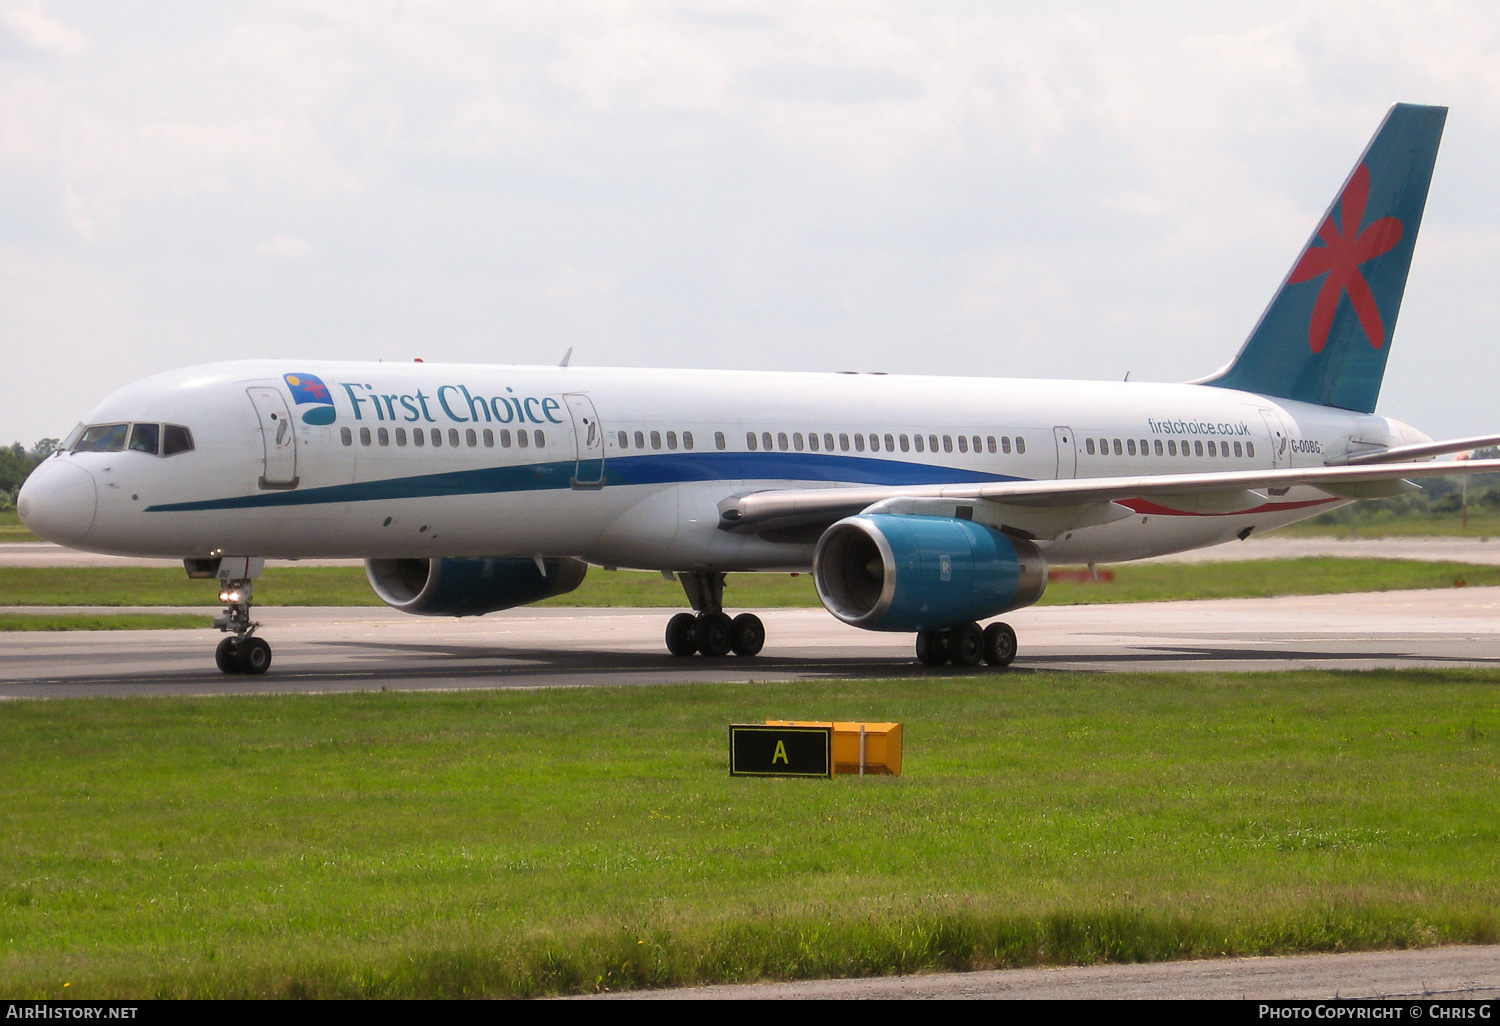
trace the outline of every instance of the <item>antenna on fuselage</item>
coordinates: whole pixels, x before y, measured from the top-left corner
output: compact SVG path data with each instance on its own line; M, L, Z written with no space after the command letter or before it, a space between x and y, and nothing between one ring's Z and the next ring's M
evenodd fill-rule
M573 351L573 347L569 347L563 357L558 366L564 368L568 367Z

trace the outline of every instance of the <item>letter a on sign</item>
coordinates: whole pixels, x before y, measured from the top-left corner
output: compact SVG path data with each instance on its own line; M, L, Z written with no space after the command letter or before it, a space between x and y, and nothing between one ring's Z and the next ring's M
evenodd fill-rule
M730 773L736 776L799 776L828 778L832 776L832 726L805 727L775 726L764 724L730 724Z

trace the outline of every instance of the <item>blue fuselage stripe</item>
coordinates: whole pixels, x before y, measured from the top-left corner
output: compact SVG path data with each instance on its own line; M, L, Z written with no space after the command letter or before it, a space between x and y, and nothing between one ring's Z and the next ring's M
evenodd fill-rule
M605 461L605 485L665 485L699 481L732 480L785 480L897 486L1008 481L1016 477L892 460L814 453L779 453L680 452L676 453L613 457ZM519 492L570 488L577 468L575 460L491 467L251 495L147 506L146 512L175 512L276 507Z

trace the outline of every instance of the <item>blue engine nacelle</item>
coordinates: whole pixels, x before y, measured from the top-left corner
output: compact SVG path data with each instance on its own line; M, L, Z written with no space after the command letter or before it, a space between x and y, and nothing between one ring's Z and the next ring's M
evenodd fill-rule
M513 558L471 558L413 559L374 559L366 561L367 578L380 600L406 613L437 616L461 616L480 615L530 603L575 590L583 580L588 566L582 561L569 558L542 559L545 575L534 560Z
M816 548L813 574L820 600L835 617L858 628L885 631L943 630L1036 603L1044 593L1048 577L1046 561L1033 543L967 520L940 517L877 513L850 517L833 524L822 536Z

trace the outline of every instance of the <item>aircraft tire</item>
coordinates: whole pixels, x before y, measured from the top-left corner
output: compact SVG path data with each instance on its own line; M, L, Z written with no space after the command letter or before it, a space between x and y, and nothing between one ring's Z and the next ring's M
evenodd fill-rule
M732 648L734 628L732 619L722 612L702 613L695 620L695 635L698 649L705 657L721 657L729 654Z
M984 635L977 623L970 622L955 628L950 632L949 653L951 661L955 666L968 667L977 667L982 663L984 655Z
M238 660L238 639L234 637L225 637L218 645L215 651L215 662L220 671L227 674L236 674L240 672Z
M698 646L696 638L696 620L693 614L684 612L675 615L669 619L666 629L665 637L667 649L672 656L683 657L690 656L696 653Z
M735 655L742 657L752 657L758 655L762 649L765 641L765 628L760 618L754 614L742 613L733 618L732 625L732 649Z
M1014 631L1007 623L997 622L987 626L983 633L983 649L985 662L993 666L1009 666L1015 658L1017 653L1017 639Z
M258 637L251 637L242 640L238 646L237 661L240 672L250 675L261 675L267 672L271 664L272 654L270 644Z
M919 662L927 666L941 666L949 661L949 635L947 631L924 630L917 633L916 642L916 655Z

